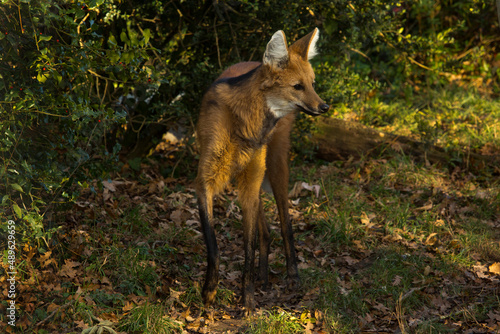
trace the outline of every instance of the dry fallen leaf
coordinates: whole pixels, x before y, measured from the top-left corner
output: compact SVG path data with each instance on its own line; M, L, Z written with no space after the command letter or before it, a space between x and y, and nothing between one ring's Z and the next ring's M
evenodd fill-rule
M115 192L116 190L115 184L117 184L113 181L109 182L107 181L102 181L102 184L104 187L105 188L112 192Z
M444 220L440 219L436 219L438 220L432 222L433 225L440 227L445 226L445 224Z
M52 252L53 251L47 251L44 255L40 256L39 261L42 265L42 268L44 268L53 263L53 264L57 265L57 264L56 260L52 257L51 258Z
M296 182L293 187L289 194L289 198L296 198L300 196L303 189L314 193L317 199L318 197L319 199L319 193L320 189L321 189L319 185L309 185L308 183L304 182Z
M349 266L351 266L359 262L359 260L354 258L350 256L347 256L343 257L343 258Z
M129 311L134 308L135 305L129 301L126 301L124 306L122 308L123 311L125 312Z
M428 276L431 272L431 270L430 266L426 266L424 270L424 276Z
M370 323L374 321L374 318L368 313L367 312L364 318L364 320L368 323Z
M401 281L402 281L402 277L398 275L397 274L394 278L393 283L392 281L392 286L396 286L400 285Z
M77 272L78 271L72 268L79 266L81 263L76 261L66 260L65 259L65 263L62 267L60 273L61 276L66 276L70 278L74 278L76 276Z
M500 275L500 263L496 262L494 263L490 266L489 267L489 271L494 274L499 275Z
M371 224L370 223L370 220L366 213L364 212L362 212L361 217L360 219L362 224L367 225Z
M54 303L50 303L47 308L47 312L51 312L59 308L60 308L60 306Z
M456 239L454 239L450 241L449 246L454 249L458 249L462 247L461 244L460 240Z
M177 223L180 223L182 220L181 215L182 217L182 210L175 210L175 211L171 213L170 218L173 221Z
M438 241L437 233L431 233L427 238L425 242L425 244L430 246L434 246Z
M433 205L433 203L431 202L423 206L416 209L416 210L421 211L427 211L432 209Z

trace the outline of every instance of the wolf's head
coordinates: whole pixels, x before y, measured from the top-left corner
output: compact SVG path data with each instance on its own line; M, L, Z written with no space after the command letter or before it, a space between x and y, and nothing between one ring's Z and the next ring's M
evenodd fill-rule
M265 91L266 101L271 112L277 117L282 117L291 112L296 111L300 111L314 116L319 115L328 111L329 107L317 94L314 89L315 83L315 76L309 60L317 54L316 44L319 36L319 30L316 28L315 30L298 40L288 48L284 32L280 30L275 33L267 45L263 58L263 64L268 72L267 78L262 85L262 89Z

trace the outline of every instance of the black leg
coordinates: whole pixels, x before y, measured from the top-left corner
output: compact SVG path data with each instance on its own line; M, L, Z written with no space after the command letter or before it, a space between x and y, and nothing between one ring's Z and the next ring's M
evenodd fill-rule
M202 292L203 302L208 308L214 301L219 278L219 252L214 229L209 219L207 211L206 199L199 196L198 200L200 220L202 226L202 230L207 250L207 269L205 281Z
M262 203L262 199L260 199L259 204L259 220L258 224L259 238L259 278L262 283L262 287L265 291L268 287L268 260L270 241L269 225L266 223Z

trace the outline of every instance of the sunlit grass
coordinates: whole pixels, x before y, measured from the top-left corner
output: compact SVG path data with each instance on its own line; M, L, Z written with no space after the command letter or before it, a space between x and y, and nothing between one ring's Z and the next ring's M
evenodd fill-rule
M250 323L249 327L246 332L248 334L273 334L304 333L304 327L300 319L298 319L295 315L284 310L277 309L272 311L266 312L255 320Z
M381 130L415 138L425 143L431 143L446 148L455 148L491 151L500 147L500 104L498 100L486 97L477 92L454 87L439 90L433 91L425 95L415 95L411 100L397 99L386 101L379 98L375 98L360 102L360 106L355 106L352 110L357 110L360 121L370 126L375 126Z
M146 304L138 306L132 309L122 322L120 326L120 330L130 333L147 333L164 334L179 333L183 326L180 322L174 320L167 316L166 312L166 306L161 303L155 304L146 303Z
M319 163L308 173L298 167L298 180L322 186L320 199L308 199L321 205L315 210L310 210L310 205L302 203L307 219L314 221L316 241L325 250L341 260L329 269L325 268L310 269L302 274L307 284L321 288L316 307L324 311L331 320L331 332L355 333L381 308L400 319L399 327L402 332L422 333L450 331L443 320L449 318L468 320L464 312L445 307L450 314L442 314L443 318L435 317L424 318L416 322L409 321L421 311L433 306L433 298L471 294L465 291L460 279L465 271L473 272L478 263L490 263L500 260L497 224L500 206L499 185L489 170L480 174L444 165L417 162L403 153L392 152L375 157L363 157L358 161L336 162L323 165ZM473 318L484 319L496 302L490 299L482 309L476 308ZM343 263L343 256L351 260L359 251L369 255L363 262ZM473 303L474 295L465 303Z

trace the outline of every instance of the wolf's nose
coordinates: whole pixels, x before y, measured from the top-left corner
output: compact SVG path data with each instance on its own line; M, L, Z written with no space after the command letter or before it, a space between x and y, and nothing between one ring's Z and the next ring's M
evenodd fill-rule
M324 103L320 105L319 108L323 113L328 111L330 107L330 106Z

